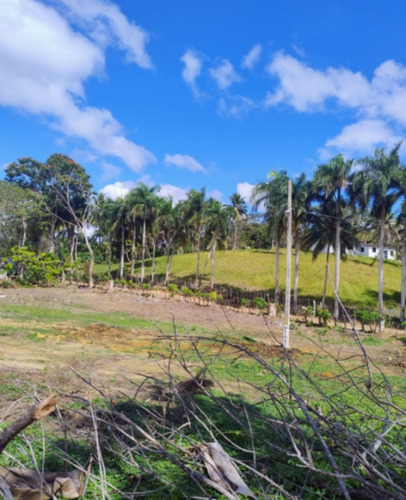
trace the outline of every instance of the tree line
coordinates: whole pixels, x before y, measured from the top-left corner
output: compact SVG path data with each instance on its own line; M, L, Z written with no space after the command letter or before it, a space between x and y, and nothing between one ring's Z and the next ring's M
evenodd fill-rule
M230 196L228 205L206 195L205 188L189 191L185 200L175 203L172 199L159 197L159 186L150 187L140 183L124 197L113 200L94 192L89 176L83 167L65 155L54 154L44 163L28 158L22 158L8 165L5 171L5 180L0 183L0 256L8 259L12 248L26 248L35 252L49 252L56 255L71 273L79 260L88 259L89 284L93 287L93 265L96 259L108 262L111 277L111 262L119 262L117 279L134 278L136 263L140 263L140 282L146 279L146 257L152 258L151 283L155 281L155 259L157 255L166 255L165 283L169 285L172 256L181 251L196 251L195 287L198 287L209 263L211 269L209 287L214 287L216 254L217 249L235 249L241 247L275 247L275 303L280 300L279 271L280 248L285 242L288 176L286 171L271 172L266 180L255 185L250 201L254 212L260 213L260 220L253 220L243 197L237 193ZM331 250L341 258L335 259L334 280L335 293L334 318L339 316L340 260L361 241L375 243L379 248L378 312L383 317L384 244L396 244L402 249L401 312L403 321L405 308L406 246L406 167L401 164L399 153L400 143L389 151L383 148L376 149L373 155L358 159L345 159L341 154L318 166L311 180L302 174L293 179L292 209L294 252L293 309L297 310L298 302L300 250L312 251L315 259L321 252L326 253L326 268L322 304L324 308ZM200 258L202 250L209 250L202 274Z

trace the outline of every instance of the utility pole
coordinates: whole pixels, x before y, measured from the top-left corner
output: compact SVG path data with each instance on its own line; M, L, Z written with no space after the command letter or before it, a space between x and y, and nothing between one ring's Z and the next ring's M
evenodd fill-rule
M292 181L288 180L288 205L287 210L285 213L288 219L287 230L286 264L286 273L285 296L284 323L283 330L283 347L289 348L290 322L291 287L291 264L292 242Z

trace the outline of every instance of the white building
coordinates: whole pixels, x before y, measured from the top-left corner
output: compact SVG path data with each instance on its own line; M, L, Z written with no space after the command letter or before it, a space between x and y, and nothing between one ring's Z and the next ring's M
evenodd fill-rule
M353 255L369 257L373 258L377 258L379 254L379 247L376 245L364 243L361 243L359 247L358 247L353 250ZM396 251L394 248L384 247L384 259L392 260L396 260Z

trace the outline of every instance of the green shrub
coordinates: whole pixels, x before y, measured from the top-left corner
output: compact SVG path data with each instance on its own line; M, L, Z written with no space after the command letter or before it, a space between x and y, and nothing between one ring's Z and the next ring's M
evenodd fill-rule
M187 287L186 286L181 289L181 293L185 296L192 296L193 294L192 290L191 290Z
M253 306L259 309L263 309L267 307L268 305L268 304L264 298L260 297L255 297L252 301Z
M141 288L145 290L150 290L151 288L151 284L147 283L143 283L142 285L141 283Z
M23 275L20 280L22 284L33 285L45 285L54 282L61 274L63 266L55 254L47 252L37 254L31 251L26 248L12 247L10 256L6 261L5 267L10 275Z
M240 305L243 306L248 306L249 304L249 303L248 299L242 298L240 298Z
M175 293L179 291L179 289L178 285L174 284L169 284L168 287L167 286L169 292L171 292Z
M325 325L327 324L327 320L331 317L331 314L328 309L319 307L317 307L316 312L316 317L319 318L319 323Z

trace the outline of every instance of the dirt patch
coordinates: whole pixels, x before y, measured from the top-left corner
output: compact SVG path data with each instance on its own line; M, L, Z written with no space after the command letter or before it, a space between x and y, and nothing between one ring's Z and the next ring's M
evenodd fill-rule
M280 345L282 338L282 323L280 318L271 318L223 309L218 306L203 306L186 302L181 298L172 298L164 295L147 297L129 292L104 293L73 287L43 289L7 289L0 300L0 387L20 386L28 383L45 385L68 393L78 391L89 393L93 390L75 375L74 371L102 389L110 390L134 390L132 383L144 376L163 377L168 368L169 343L161 334L158 327L149 332L128 328L118 328L99 323L83 326L75 322L75 313L123 313L137 319L174 322L178 331L193 332L196 327L202 332L209 331L213 341L204 344L207 356L216 356L220 348L220 340L226 336L231 337L248 350L264 358L283 358L284 352ZM350 333L344 334L331 330L321 336L313 329L301 325L291 330L291 341L293 357L309 355L348 359L355 356L361 356L359 348ZM389 374L406 375L406 348L399 339L394 338L384 344L367 346L368 354L386 368ZM46 330L41 320L27 319L23 321L2 315L2 309L8 305L16 305L52 309L70 309L73 317L67 321L46 322ZM185 376L184 370L171 360L171 372ZM223 348L223 354L233 355L232 348ZM199 363L191 363L191 371L198 369ZM397 332L387 331L387 337L394 336ZM16 395L10 394L10 401Z

